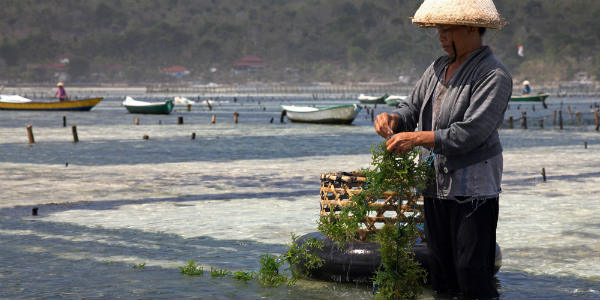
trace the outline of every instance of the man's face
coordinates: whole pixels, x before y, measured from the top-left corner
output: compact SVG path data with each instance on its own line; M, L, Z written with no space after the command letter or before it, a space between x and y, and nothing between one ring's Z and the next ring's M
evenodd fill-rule
M443 49L450 57L454 57L455 55L453 47L453 42L459 54L461 49L468 36L472 31L470 27L459 25L437 25L436 28L438 32L438 37Z

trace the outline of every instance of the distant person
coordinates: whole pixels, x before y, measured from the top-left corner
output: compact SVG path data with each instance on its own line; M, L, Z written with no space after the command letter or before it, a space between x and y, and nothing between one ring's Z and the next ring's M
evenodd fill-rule
M530 82L526 80L521 84L523 84L522 93L524 95L529 95L531 92Z
M67 95L62 82L59 82L57 85L58 89L56 92L56 96L57 96L60 102L66 101L67 99Z

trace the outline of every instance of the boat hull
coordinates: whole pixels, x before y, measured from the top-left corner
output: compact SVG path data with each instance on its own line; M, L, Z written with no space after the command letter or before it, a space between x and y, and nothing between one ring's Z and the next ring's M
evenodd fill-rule
M385 104L385 97L379 97L381 98L373 99L359 99L359 102L363 104Z
M124 105L126 109L127 109L129 113L144 114L168 114L172 111L173 105L171 101L167 101L164 103L149 105L139 106L125 105Z
M281 106L286 111L286 115L289 120L293 122L312 123L335 124L351 124L359 112L361 110L355 105L344 105L313 111L294 111L293 106Z
M89 111L96 105L104 99L102 98L91 98L87 99L75 100L70 101L56 102L33 102L18 103L0 102L0 110L19 110L42 111Z
M547 94L539 94L537 95L532 95L514 96L516 95L511 96L510 101L521 102L541 102L545 100L549 95Z

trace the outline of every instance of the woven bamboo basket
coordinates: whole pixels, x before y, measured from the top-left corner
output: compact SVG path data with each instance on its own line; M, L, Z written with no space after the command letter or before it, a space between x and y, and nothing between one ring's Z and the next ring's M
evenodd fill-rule
M402 201L399 201L399 193L390 191L384 193L384 197L380 199L368 199L371 210L366 217L358 234L360 241L367 241L371 235L377 232L386 223L396 223L399 217L401 222L408 222L410 217L417 223L423 223L423 201L422 197L415 197L416 193L413 191L402 192ZM365 175L355 171L354 172L326 173L321 173L320 202L320 216L329 216L332 214L338 214L342 207L351 205L351 197L356 194L362 192L366 185L366 180ZM421 238L424 238L422 229L419 232Z

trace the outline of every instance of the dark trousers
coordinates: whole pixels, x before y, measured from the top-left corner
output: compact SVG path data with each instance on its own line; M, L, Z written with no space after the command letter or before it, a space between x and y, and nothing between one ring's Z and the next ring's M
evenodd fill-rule
M431 254L430 267L432 287L437 293L475 299L483 299L499 297L494 280L494 269L497 221L498 217L498 197L461 203L456 201L425 197L424 202L426 239Z

